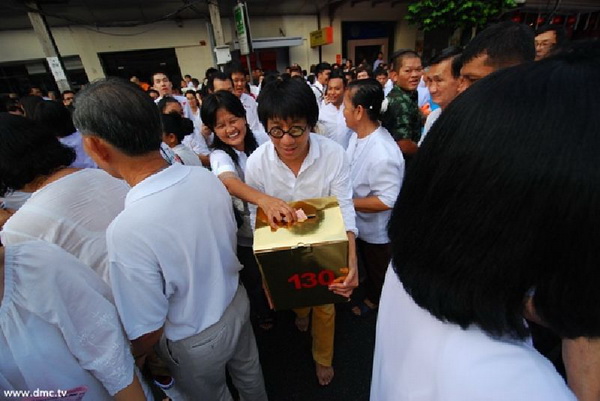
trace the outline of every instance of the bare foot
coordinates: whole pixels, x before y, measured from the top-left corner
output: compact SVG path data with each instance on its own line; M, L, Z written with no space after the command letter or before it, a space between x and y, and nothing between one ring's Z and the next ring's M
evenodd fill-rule
M305 317L296 317L295 322L295 324L298 330L302 332L306 332L308 330L309 324L309 317L307 316Z
M315 362L316 368L316 372L318 380L320 385L325 386L329 384L333 378L334 374L334 371L332 366L325 366Z

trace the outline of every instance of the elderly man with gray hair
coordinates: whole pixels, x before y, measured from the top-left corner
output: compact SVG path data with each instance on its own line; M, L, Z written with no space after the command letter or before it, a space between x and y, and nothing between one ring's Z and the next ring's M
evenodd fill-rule
M107 229L110 279L118 311L128 337L132 341L134 356L140 357L155 350L168 366L176 387L189 399L216 400L232 400L225 379L226 367L243 400L267 400L254 336L249 320L249 304L245 289L239 285L240 264L236 257L236 224L228 192L214 175L202 168L175 164L170 167L160 155L161 129L159 112L151 99L135 85L122 80L109 78L91 84L77 96L77 107L74 117L75 124L84 137L85 149L100 167L115 177L123 179L132 187L125 200L125 207Z

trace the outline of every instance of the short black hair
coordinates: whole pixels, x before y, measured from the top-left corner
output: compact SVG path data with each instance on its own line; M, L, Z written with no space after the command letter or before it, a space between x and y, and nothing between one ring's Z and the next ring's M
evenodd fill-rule
M207 96L203 101L201 109L201 117L204 124L214 132L216 121L216 115L219 109L223 109L237 117L246 119L246 110L238 97L230 92L221 90ZM228 154L236 164L239 164L239 158L236 152L231 146L226 144L215 134L210 148L222 150ZM246 134L244 140L244 151L248 156L259 146L247 122L246 124Z
M454 78L457 79L460 77L460 69L462 68L462 64L460 58L461 53L462 55L462 49L459 47L451 46L444 49L438 54L432 57L429 61L428 65L430 66L438 64L446 60L450 59L452 60L451 71Z
M523 63L534 60L535 56L534 35L533 31L529 26L511 21L506 21L494 24L481 31L465 48L461 56L461 61L463 65L477 57L487 55L486 65L491 66L498 69Z
M374 72L373 74L375 78L376 77L381 75L385 75L387 77L389 75L387 70L383 68L378 67Z
M176 103L180 104L178 100L171 96L164 96L163 98L158 101L157 105L158 109L161 114L165 112L164 111L168 104L172 103Z
M25 117L31 118L33 117L35 110L38 104L46 101L42 97L33 95L27 95L20 98L20 103L25 113Z
M47 130L55 136L60 138L68 136L74 133L76 129L73 123L70 111L64 106L62 102L50 101L45 101L38 104L35 109L32 119L38 121L47 128Z
M159 112L153 100L137 85L125 80L114 77L100 79L86 86L76 97L77 108L75 110L73 117L75 125L83 135L91 135L99 137L105 140L127 155L132 156L143 155L159 149L162 141L162 131Z
M153 84L154 80L154 76L160 74L165 75L170 82L172 82L172 80L170 76L164 71L160 70L156 71L151 74L151 81Z
M600 214L597 209L600 196L600 137L596 129L600 124L600 113L591 113L579 105L597 102L596 88L600 87L600 44L592 43L566 53L492 73L452 102L433 126L407 173L390 221L389 234L393 250L393 268L413 300L440 320L457 324L465 328L473 323L492 336L526 337L528 331L523 316L524 299L532 288L535 308L540 317L561 337L597 337L600 333L600 293L597 288L600 281Z
M224 72L231 77L233 73L234 74L241 74L246 75L246 72L244 68L240 63L231 61L232 62L228 62L225 66Z
M546 32L553 31L556 37L556 46L563 46L568 43L568 39L567 34L565 28L561 25L548 24L538 28L535 32L535 36L539 35Z
M397 71L401 67L402 63L405 58L420 58L419 54L415 51L411 49L401 49L394 52L390 57L389 63L392 70Z
M34 120L7 113L0 113L0 196L4 196L8 192L21 189L38 177L48 175L60 167L71 165L75 159L75 151L61 143L45 126Z
M209 92L213 92L214 90L214 80L221 80L223 81L228 80L232 81L231 76L232 75L219 71L217 71L209 76L208 79L207 84L207 88Z
M347 90L350 94L350 98L354 107L361 106L365 109L371 121L376 121L380 118L381 106L384 99L384 93L381 85L375 78L366 78L368 79L355 80L348 84Z
M367 72L368 78L374 78L373 71L367 66L362 65L358 67L357 67L355 71L357 77L360 72Z
M64 99L66 94L73 94L74 96L75 92L71 90L66 90L64 91L63 91L61 95L61 99L65 100Z
M194 132L194 128L193 123L190 119L183 117L177 113L169 113L167 114L161 114L161 119L162 131L167 134L175 134L176 137L179 143L183 142L184 137Z
M321 62L323 63L320 63L315 66L315 70L314 72L315 76L318 76L318 74L323 72L324 71L328 70L332 70L332 68L330 64L325 62Z
M344 73L339 69L335 70L332 70L332 72L329 78L329 80L334 79L341 79L343 83L343 86L346 87L348 83L348 82Z
M319 113L319 108L314 94L308 85L300 80L292 79L286 80L275 80L264 87L261 91L257 100L258 104L258 115L261 122L266 129L268 126L267 121L272 118L287 119L304 118L311 129L313 129L317 122Z
M219 70L213 67L209 67L205 72L205 77L206 79L210 78L210 76L217 72L219 72Z

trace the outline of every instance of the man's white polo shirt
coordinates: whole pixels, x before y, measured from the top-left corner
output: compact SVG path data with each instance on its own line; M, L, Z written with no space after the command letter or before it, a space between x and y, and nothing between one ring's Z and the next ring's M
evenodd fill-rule
M349 174L349 167L344 150L340 145L329 139L314 133L310 133L309 144L309 151L303 162L297 177L293 173L279 158L271 140L261 146L248 158L246 166L246 184L266 194L288 201L333 196L337 197L342 213L346 230L358 233L355 223L355 213L352 200L352 189ZM255 222L256 212L256 206L250 205L251 215L251 222Z
M238 287L238 272L242 268L235 254L237 229L229 194L217 177L203 168L175 164L145 179L132 188L126 197L125 208L115 219L107 231L110 277L117 308L129 339L134 339L165 326L165 335L169 340L176 341L199 333L219 320L232 299Z
M340 144L345 149L347 149L350 138L352 134L352 130L347 127L344 115L344 105L342 104L339 109L331 103L322 105L319 111L319 115L318 122L321 130L320 133Z

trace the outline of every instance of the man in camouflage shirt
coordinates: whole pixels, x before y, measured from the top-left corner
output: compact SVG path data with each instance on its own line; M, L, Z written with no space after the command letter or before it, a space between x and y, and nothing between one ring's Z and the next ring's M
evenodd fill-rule
M382 125L390 132L400 148L405 158L410 158L418 149L417 144L421 135L422 117L418 105L418 98L417 87L420 81L423 71L420 57L413 50L403 50L393 54L391 62L392 72L391 77L394 82L394 87L387 96L388 106L382 117Z

